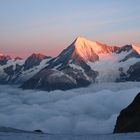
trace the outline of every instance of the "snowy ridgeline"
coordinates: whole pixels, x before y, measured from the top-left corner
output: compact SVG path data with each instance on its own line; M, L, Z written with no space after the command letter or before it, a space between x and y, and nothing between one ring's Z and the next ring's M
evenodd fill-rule
M80 134L84 135L89 134L105 134L112 133L115 125L117 116L121 110L131 103L134 98L140 90L140 83L132 82L126 83L103 83L91 85L90 87L71 90L65 91L61 91L57 90L52 92L41 91L27 90L22 90L15 87L5 86L0 85L0 125L19 129L32 131L38 129L42 130L44 132L52 134Z

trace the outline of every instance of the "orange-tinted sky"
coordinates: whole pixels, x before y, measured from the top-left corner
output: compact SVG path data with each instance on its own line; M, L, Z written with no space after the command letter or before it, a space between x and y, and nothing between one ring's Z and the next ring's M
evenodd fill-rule
M114 45L119 45L119 46L132 43L140 46L140 0L76 0L1 0L0 3L0 52L6 54L10 54L12 57L19 56L25 57L29 55L34 52L39 52L47 55L56 56L62 49L67 47L77 36L82 36L94 41L97 41Z

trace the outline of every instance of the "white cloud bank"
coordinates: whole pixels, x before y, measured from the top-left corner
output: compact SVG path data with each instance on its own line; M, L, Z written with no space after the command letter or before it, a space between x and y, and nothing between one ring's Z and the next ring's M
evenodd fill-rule
M29 130L41 129L45 132L56 134L88 134L104 134L112 132L116 121L116 118L120 111L129 104L140 90L140 83L132 83L104 83L92 85L87 88L82 88L66 91L55 91L51 92L28 90L22 90L14 87L6 86L0 86L0 126L7 126L20 129Z

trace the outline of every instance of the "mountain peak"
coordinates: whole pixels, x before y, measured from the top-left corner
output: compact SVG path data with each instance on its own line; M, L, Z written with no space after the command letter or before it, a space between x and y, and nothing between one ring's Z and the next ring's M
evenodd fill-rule
M34 58L41 59L41 60L46 58L47 56L44 55L40 53L33 53L30 57Z
M76 42L86 41L89 40L84 37L79 36L75 39L75 43Z
M18 56L14 58L15 62L17 60L22 60L22 58Z
M90 40L84 37L79 36L75 39L74 43L80 43L89 42L93 42L95 41L90 41Z
M51 63L50 67L61 66L61 67L73 63L77 65L83 66L83 64L85 64L90 61L90 62L94 62L99 60L100 54L104 54L116 52L119 48L120 47L114 47L110 46L97 42L91 41L83 37L78 37L73 41L74 42L70 45L59 54L56 58L51 61Z
M93 41L91 41L83 37L77 37L75 41L72 43L72 47L74 48L76 54L77 54L82 58L85 60L90 61L88 60L92 60L91 58L96 55L110 53L114 52L119 48L117 47L109 46L105 44L99 42Z

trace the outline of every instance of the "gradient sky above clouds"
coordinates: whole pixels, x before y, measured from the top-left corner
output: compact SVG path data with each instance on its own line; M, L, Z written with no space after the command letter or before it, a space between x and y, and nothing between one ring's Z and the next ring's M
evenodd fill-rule
M0 0L0 52L14 56L20 56L24 57L29 55L33 52L40 52L49 55L56 56L62 49L67 47L77 36L82 36L94 41L98 41L112 45L120 45L129 44L133 43L140 46L140 0Z

